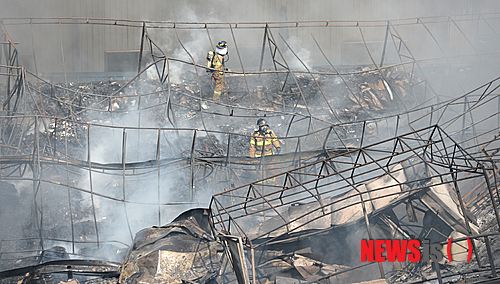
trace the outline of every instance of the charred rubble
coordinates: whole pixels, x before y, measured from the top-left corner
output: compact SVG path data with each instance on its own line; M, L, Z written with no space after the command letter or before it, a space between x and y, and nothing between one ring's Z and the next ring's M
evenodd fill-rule
M67 81L66 69L58 81L28 72L15 60L17 50L0 69L8 69L5 97L1 96L0 137L0 283L230 283L246 284L337 283L473 282L497 279L499 226L498 149L500 107L496 109L500 78L491 80L469 92L463 89L459 77L455 85L433 86L424 75L442 71L441 77L451 76L455 69L474 70L468 62L451 65L408 57L408 49L384 21L383 27L399 48L392 55L401 59L401 64L344 66L316 67L303 71L278 68L277 44L269 36L271 29L266 23L263 43L270 45L274 69L245 72L226 70L225 90L220 102L212 101L213 85L203 66L177 58L171 58L152 41L144 23L140 50L157 62L152 73L141 70L130 78L80 82ZM445 255L452 239L452 261L428 262L361 263L360 241L370 239L418 239L442 244ZM257 158L248 157L249 140L257 119L264 116L276 133L283 150L280 154ZM169 60L195 69L175 74L165 70ZM4 35L9 46L15 45Z
M382 277L394 283L437 278L435 267L429 264L397 263L380 267L359 263L359 244L362 239L393 238L429 239L433 242L444 242L448 237L458 238L483 234L494 231L498 221L492 212L487 189L476 184L496 184L492 177L484 179L485 168L469 154L460 148L459 155L449 158L438 155L444 150L459 147L437 125L360 147L346 148L342 151L324 153L324 150L303 160L304 166L280 173L274 185L261 180L213 195L210 208L190 210L181 214L169 224L145 229L135 235L133 244L128 250L118 249L123 264L98 262L76 262L60 272L60 265L70 256L63 247L46 248L40 256L8 265L24 267L3 272L1 276L5 284L14 279L23 283L38 283L43 280L71 281L73 276L89 283L126 283L163 281L170 283L296 283L293 281L328 283L354 283ZM66 156L60 151L70 149L76 153L85 145L86 125L77 120L58 128L55 120L47 119L49 135L35 139L37 129L44 125L39 121L26 122L29 130L12 138L23 143L21 148L28 148L38 144L47 145L39 155L49 157ZM476 268L465 262L463 249L453 256L456 262L438 264L443 276L450 281L469 279L483 279L489 271L488 267ZM216 135L198 138L196 157L201 164L224 155L228 145L218 140ZM95 231L87 208L74 207L75 217L81 214L75 228L82 226L77 235L92 242ZM474 252L481 263L491 261L484 242L478 238ZM235 158L242 160L247 148L244 138L230 144L241 149L235 151ZM63 231L57 232L58 225L55 221L50 229L54 237L64 235ZM186 97L177 84L172 98ZM50 213L56 217L69 209L64 206L55 206L61 213ZM111 168L124 165L96 164L91 167ZM113 103L126 110L125 104L133 102L117 100ZM85 157L77 155L82 161L71 161L76 165L85 163ZM89 106L96 107L89 99L81 99ZM455 182L459 182L461 195L457 195ZM58 143L69 143L70 148L58 147ZM359 156L364 155L364 164L358 164ZM447 165L453 165L453 175L448 172ZM157 103L162 99L159 92L153 103ZM62 112L77 115L77 109ZM269 159L286 159L289 154ZM95 85L110 86L121 84L105 84L100 82ZM491 243L495 244L497 236L491 235ZM460 201L467 205L464 214ZM221 125L231 131L233 126ZM184 92L193 93L186 86ZM107 112L106 103L101 105ZM12 184L3 184L8 189ZM13 194L13 200L20 199ZM190 183L185 180L178 183Z
M341 83L338 78L333 81L331 74L312 78L302 75L297 79L300 85L300 90L289 83L281 90L277 79L258 79L261 85L251 83L250 93L254 97L252 102L244 88L245 84L243 76L228 76L227 83L232 88L222 105L212 104L211 99L211 86L205 81L201 93L196 79L189 73L182 79L183 83L166 85L155 79L142 79L131 81L112 80L86 83L73 82L68 84L43 82L38 86L30 81L27 85L34 97L25 107L45 116L38 121L38 126L42 131L46 131L48 135L40 135L41 155L48 156L61 155L48 140L53 140L52 144L63 141L67 137L69 145L76 150L86 148L84 140L88 127L85 122L103 125L114 125L123 124L122 117L130 115L134 118L124 122L130 126L145 127L180 127L191 124L201 116L206 120L216 120L222 115L231 115L250 111L249 106L256 108L261 115L279 115L289 117L286 113L307 113L302 94L308 103L307 107L318 117L331 121L333 111L338 123L355 121L366 118L370 115L389 115L395 113L404 104L409 106L417 104L415 91L408 81L406 73L397 68L390 68L383 71L387 75L381 76L379 71L362 72L362 67L345 70L353 73L345 78L346 84ZM19 131L9 118L3 118L5 126L2 130L9 139L8 143L19 142L20 149L33 148L35 121L27 121L21 126L25 133ZM202 138L200 147L200 156L214 156L227 149L226 141L218 142L216 136L212 135L209 140ZM215 129L227 133L233 133L244 128L249 136L254 130L253 121L240 120L235 124L217 124ZM241 147L233 147L236 156L244 156L247 151L247 137L235 136L233 142ZM351 129L355 126L340 127L339 138L346 141L362 129ZM319 88L329 97L327 101L332 108L325 107L321 102L322 96ZM17 149L5 148L5 154L16 153ZM280 133L283 137L287 133Z
M397 262L379 267L360 262L359 244L362 239L427 239L431 242L447 242L448 238L458 239L465 236L476 236L497 230L498 220L492 216L475 216L468 208L463 215L459 193L472 190L465 180L485 182L479 163L454 166L457 176L447 173L447 161L435 158L433 153L439 152L440 142L421 138L432 143L424 151L407 154L395 152L390 157L390 168L378 175L375 168L368 177L360 171L355 177L365 180L354 187L341 175L351 169L341 167L329 174L327 168L336 169L332 162L358 155L359 151L371 153L381 146L377 144L307 166L309 175L299 183L297 178L302 171L294 170L278 176L287 186L277 190L275 185L256 183L214 195L211 209L193 209L182 214L168 225L145 229L137 234L122 268L120 283L148 282L191 283L292 283L297 281L327 283L355 283L377 278L376 274L386 271L387 281L391 283L436 279L435 267L428 263ZM444 259L437 265L443 278L449 282L463 280L476 281L484 278L489 269L474 269L470 263L466 262L468 251L463 248L463 240L454 244L459 248L452 250L453 263ZM491 256L481 239L475 239L474 253L483 261L490 261ZM324 181L318 185L310 175L318 170L328 172L317 176ZM412 139L413 135L402 135L399 140ZM490 242L495 243L498 236L493 234ZM370 168L375 162L360 166ZM430 135L423 129L420 136ZM459 190L453 187L461 184ZM310 193L315 188L317 194Z
M55 247L44 250L39 258L16 264L32 271L20 277L20 269L2 273L4 281L12 281L11 275L23 283L37 283L43 279L72 279L68 275L83 274L90 270L101 276L101 281L91 277L91 283L125 283L165 281L171 283L250 283L255 276L257 283L293 283L297 281L307 282L317 280L321 283L346 283L359 282L379 277L377 267L364 268L361 274L355 270L359 263L358 246L361 239L375 238L427 238L434 242L441 242L451 235L455 238L487 232L487 228L496 220L491 215L479 217L479 223L469 210L464 218L448 178L431 173L432 158L419 155L392 164L391 168L379 177L348 190L350 186L344 185L344 193L321 197L321 202L305 202L303 197L293 202L293 196L301 197L305 192L293 190L283 209L276 210L279 214L269 214L263 203L251 205L246 214L255 216L240 229L230 226L226 228L216 227L229 220L246 217L221 217L220 207L187 211L167 225L145 229L137 234L119 272L115 264L95 263L75 263L63 273L53 273L64 258L69 258L64 247ZM84 95L88 90L95 94L109 94L120 90L127 82L109 81L86 84L70 84L68 89L79 95L70 97L68 90L48 85L41 87L42 92L50 90L50 95L41 102L52 117L77 117L71 120L49 118L43 122L26 122L28 132L20 133L8 127L3 131L12 133L11 139L21 141L19 149L29 149L35 146L34 129L47 126L48 136L39 136L40 155L57 158L65 156L61 151L67 149L61 145L58 151L57 144L65 141L76 154L84 148L87 125L77 121L89 121L89 110L96 109L110 113L110 119L93 122L113 125L112 116L130 112L139 107L137 98L131 99L124 94L115 98ZM362 95L360 105L348 92L338 103L345 109L336 111L345 117L358 116L365 110L373 112L388 111L397 106L388 99L388 92L381 87L383 83L372 74L361 76L352 82ZM180 124L198 114L197 104L208 98L198 99L199 92L190 88L188 84L171 84L170 104L178 107L170 123ZM435 269L428 265L398 263L391 267L384 266L388 283L432 278ZM225 156L228 145L224 140L219 141L216 135L208 135L197 140L196 157L201 162L205 158ZM131 85L131 89L152 92L140 100L143 107L155 106L166 100L168 91L157 86L154 80L141 79L139 87ZM273 105L276 110L281 110L284 97L291 100L283 104L290 109L295 101L300 100L297 93L267 96L272 91L259 87L255 92L263 94L262 106ZM234 157L246 157L247 137L233 139L231 146ZM89 232L78 232L78 236L93 235L92 222L82 221L90 216L85 208L72 208L82 212L80 226ZM467 268L467 264L441 263L442 274L457 272ZM162 107L148 110L150 116L155 118L156 126L162 126L166 103ZM317 94L316 85L303 77L301 82L304 95ZM484 244L478 242L477 254L484 263L488 258ZM242 204L253 203L260 198L253 192L254 197L242 203L232 200L237 212ZM262 198L271 197L280 189L262 189ZM283 191L298 187L297 178L288 185L285 177ZM220 125L220 129L230 133L235 131L234 125ZM54 237L61 235L56 221L51 228ZM338 155L353 158L357 149ZM325 167L345 171L349 170L336 167L333 161ZM239 77L228 80L230 84L242 84ZM258 246L252 258L247 246ZM6 155L15 153L15 149L4 149ZM404 80L394 82L404 90ZM366 230L365 220L370 222L371 233ZM258 183L252 186L251 190L260 191ZM362 129L358 128L350 131L357 135ZM247 232L242 236L233 236L237 232ZM86 156L77 156L83 163ZM60 214L69 209L63 206ZM179 153L188 157L188 151ZM362 212L366 212L368 219L364 218ZM216 194L213 202L219 202ZM234 205L218 204L223 207ZM45 264L36 266L39 261Z
M464 183L466 179L481 180L485 177L479 171L477 176L471 172L457 173L457 177L447 173L447 161L433 159L430 148L423 152L415 152L410 157L399 160L405 151L377 160L381 162L389 158L390 166L379 175L372 175L381 169L363 170L376 161L362 165L355 177L366 181L354 185L348 181L352 178L343 176L353 170L325 161L316 165L316 172L326 171L318 176L320 183L314 178L302 175L306 180L298 181L301 174L296 170L282 175L284 187L272 190L271 186L254 184L249 187L235 188L229 192L215 195L212 203L214 209L213 220L221 235L230 231L240 236L246 246L255 253L245 254L254 269L249 275L256 275L261 283L279 282L283 276L291 281L323 281L327 283L352 283L387 277L387 281L392 283L437 279L435 268L431 263L387 263L379 267L360 262L360 243L362 239L428 239L431 243L444 242L443 255L446 255L448 238L462 240L453 245L452 252L453 262L448 262L447 258L438 264L441 275L448 277L446 281L468 279L472 281L480 279L491 272L489 268L477 269L470 263L466 262L468 250L463 248L465 236L479 236L474 239L475 247L471 248L480 260L494 263L489 243L487 249L482 235L489 230L476 220L472 207L465 207L460 192L475 192L470 185L474 182ZM382 145L378 144L361 149L362 153L369 153ZM338 156L331 160L338 162L343 159ZM498 228L497 215L493 221ZM479 165L469 165L477 170ZM432 147L439 146L431 141ZM345 191L336 195L335 191ZM488 237L496 239L495 234Z

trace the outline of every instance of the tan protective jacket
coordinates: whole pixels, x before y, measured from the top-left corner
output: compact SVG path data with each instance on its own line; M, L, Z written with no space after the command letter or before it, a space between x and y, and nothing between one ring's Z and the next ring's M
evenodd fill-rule
M256 130L252 135L250 142L250 149L249 151L250 157L260 157L263 155L265 156L273 154L272 148L273 144L276 148L280 148L280 144L275 134L272 130L268 130L268 132L263 135L260 131ZM263 149L264 146L264 151Z
M223 74L224 68L224 58L223 56L216 53L213 58L212 61L213 68L220 70L219 73L222 74Z

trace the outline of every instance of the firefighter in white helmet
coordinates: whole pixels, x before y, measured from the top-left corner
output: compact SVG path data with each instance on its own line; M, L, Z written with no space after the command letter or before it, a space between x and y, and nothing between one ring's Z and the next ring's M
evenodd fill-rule
M213 96L213 100L220 103L220 97L222 93L224 85L224 79L225 63L224 56L228 54L227 43L226 41L221 41L216 45L216 50L211 63L212 68L217 69L212 74L213 79L215 83L215 87Z

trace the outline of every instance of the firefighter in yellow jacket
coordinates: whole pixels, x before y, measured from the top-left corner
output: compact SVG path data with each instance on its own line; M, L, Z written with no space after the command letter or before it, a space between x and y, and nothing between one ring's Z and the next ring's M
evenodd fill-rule
M250 149L249 151L250 157L258 157L267 156L275 154L279 154L281 150L280 144L274 132L270 129L268 124L265 119L261 118L257 122L258 129L252 135L250 142ZM272 170L277 167L273 164L269 164L263 166L260 171L262 176L260 178L267 176L275 175L277 173ZM266 180L266 182L274 182L277 180L274 178ZM273 151L273 146L275 147L276 151Z
M227 53L227 41L220 41L216 47L216 51L212 60L212 67L218 70L213 72L213 76L215 84L215 87L213 96L213 100L220 103L220 97L222 93L224 85L224 72L225 68L224 61L224 57Z
M261 118L257 122L258 129L252 135L250 142L250 152L249 150L250 157L258 157L272 155L274 154L272 147L273 145L276 149L276 153L279 154L281 149L280 144L274 132L270 129L268 124L265 119Z

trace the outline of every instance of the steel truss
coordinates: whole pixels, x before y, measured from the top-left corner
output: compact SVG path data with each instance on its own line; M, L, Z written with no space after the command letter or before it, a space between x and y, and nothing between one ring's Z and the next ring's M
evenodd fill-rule
M366 208L375 202L383 200L401 200L406 198L409 206L412 200L407 197L429 190L429 180L437 180L436 185L446 186L460 210L469 236L475 235L470 226L470 217L465 213L474 210L470 196L480 196L481 202L473 201L477 204L489 203L495 214L496 221L500 228L500 219L498 211L499 191L495 173L490 174L484 163L475 159L456 143L438 126L431 126L350 151L273 176L217 194L213 195L211 205L214 234L232 234L241 237L244 245L252 251L252 265L257 266L253 251L283 240L284 235L297 240L301 238L301 230L306 238L315 234L311 229L323 219L340 211L348 211L361 206L368 235L372 238L369 218L381 211L377 209L369 214ZM264 221L277 218L282 221L278 225L267 230L261 230L257 233L248 231L250 220L257 218ZM294 204L307 204L310 209L296 217L282 215ZM372 189L367 193L360 190L360 185L367 185L385 177L386 181L384 185ZM477 249L473 242L473 248L478 264L481 268ZM280 181L276 184L265 183L272 177ZM407 178L403 180L398 176L402 172L406 173ZM425 171L412 177L409 172ZM355 192L346 196L341 194L350 190ZM382 279L384 277L384 269L380 266ZM492 265L492 273L496 278L496 271ZM318 229L316 233L322 233L326 229ZM470 186L474 182L479 182L478 186ZM494 260L489 252L490 263Z

